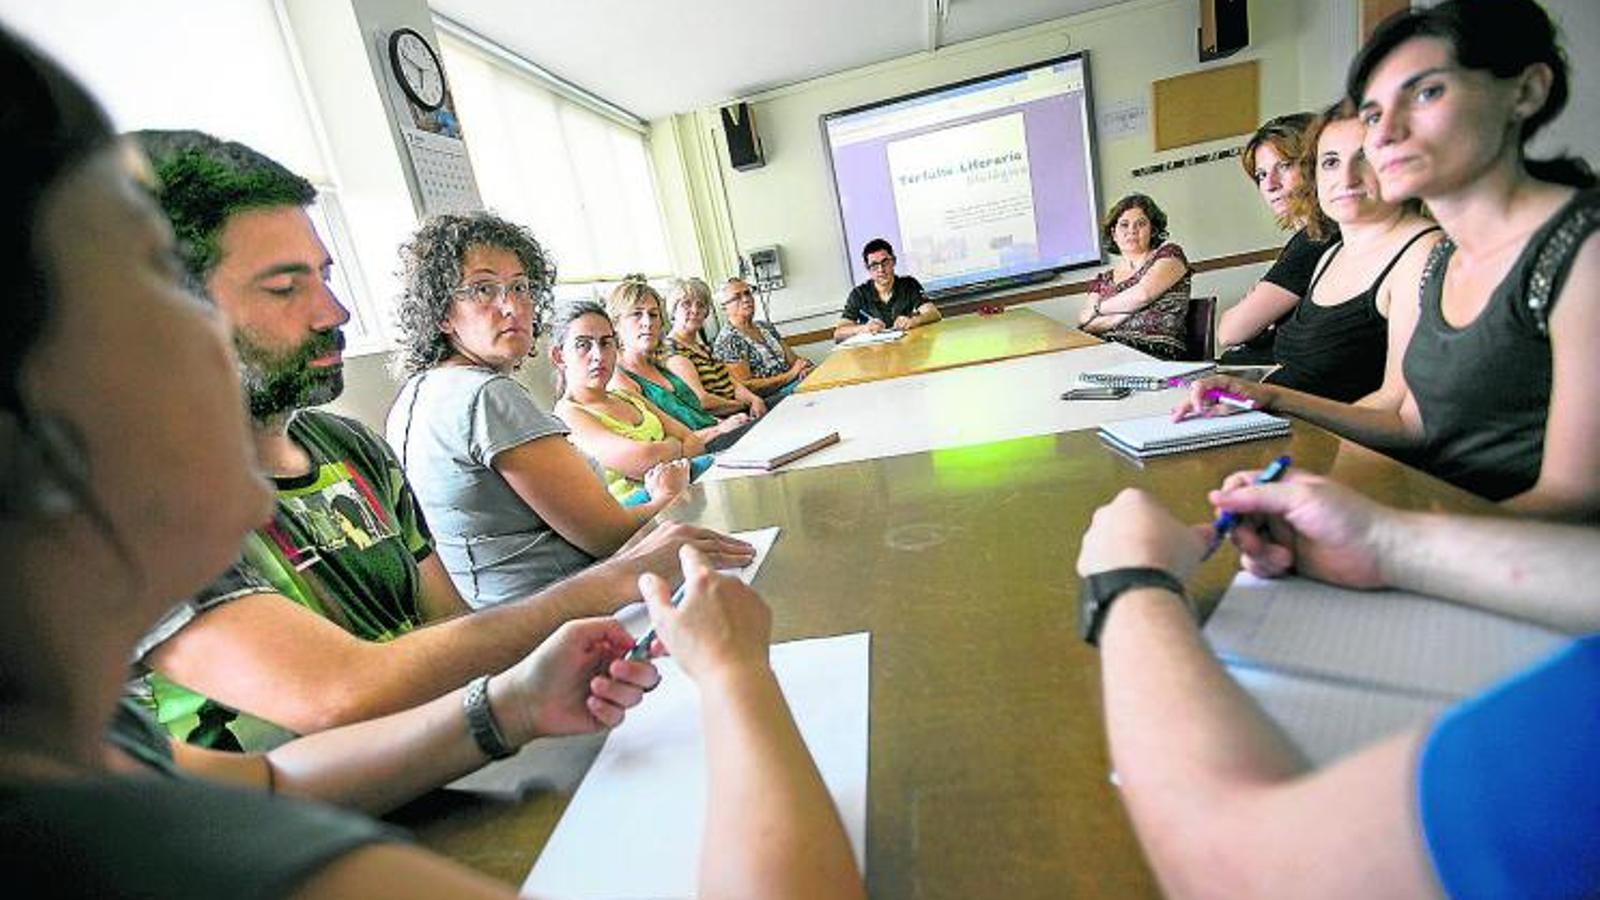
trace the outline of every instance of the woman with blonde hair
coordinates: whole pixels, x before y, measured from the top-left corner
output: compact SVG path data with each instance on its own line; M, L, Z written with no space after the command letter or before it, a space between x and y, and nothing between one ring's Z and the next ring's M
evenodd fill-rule
M606 310L616 330L619 354L612 386L639 395L692 431L712 451L719 451L732 445L747 429L751 417L746 413L735 412L720 420L706 411L693 391L677 374L663 368L661 343L665 330L665 310L661 295L641 276L631 276L615 287L607 297Z
M716 358L705 339L704 326L712 310L712 294L708 285L698 277L675 279L668 284L666 298L671 327L664 344L668 354L664 365L688 386L707 411L720 417L746 411L754 419L765 413L768 404L732 375L726 363Z

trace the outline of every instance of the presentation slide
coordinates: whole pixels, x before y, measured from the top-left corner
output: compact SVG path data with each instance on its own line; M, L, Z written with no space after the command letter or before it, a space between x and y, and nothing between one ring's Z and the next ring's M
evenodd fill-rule
M1080 54L823 117L853 283L868 278L858 252L869 239L883 237L896 247L899 273L916 277L932 294L953 295L1051 275L1066 268L1101 262L1085 57Z

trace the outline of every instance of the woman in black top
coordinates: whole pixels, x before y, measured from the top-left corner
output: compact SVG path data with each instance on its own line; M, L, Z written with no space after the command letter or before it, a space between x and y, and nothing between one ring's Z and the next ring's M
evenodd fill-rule
M1289 390L1220 377L1197 381L1177 416L1217 411L1207 392L1219 387L1249 396L1261 407L1300 416L1363 443L1403 453L1420 467L1524 514L1592 520L1600 515L1600 370L1593 355L1600 338L1600 198L1593 172L1581 158L1528 159L1525 143L1560 112L1569 94L1567 67L1548 14L1533 0L1451 1L1398 14L1377 30L1352 65L1346 91L1367 131L1363 144L1386 198L1423 200L1446 234L1422 268L1417 325L1404 355L1397 394L1381 403L1340 404Z
M1297 229L1267 272L1240 301L1225 311L1218 320L1217 345L1225 349L1220 362L1238 365L1274 363L1273 350L1277 327L1307 292L1315 266L1330 242L1337 237L1337 225L1327 221L1312 203L1310 216L1321 220L1321 237L1315 239L1308 235L1306 218L1292 209L1290 200L1302 183L1301 159L1306 150L1305 131L1314 117L1309 113L1295 113L1271 119L1262 125L1247 143L1241 156L1242 165L1281 228Z
M1269 383L1351 403L1378 389L1384 378L1390 327L1397 328L1396 347L1403 348L1414 319L1415 292L1399 298L1395 317L1390 315L1395 286L1414 288L1426 253L1437 239L1437 227L1419 214L1416 203L1392 204L1379 197L1377 177L1360 149L1364 132L1350 105L1341 103L1317 117L1305 134L1312 151L1301 160L1302 177L1292 205L1308 223L1306 231L1313 239L1325 237L1324 219L1337 224L1343 237L1324 253L1306 293L1278 328L1274 358L1282 366L1266 379Z

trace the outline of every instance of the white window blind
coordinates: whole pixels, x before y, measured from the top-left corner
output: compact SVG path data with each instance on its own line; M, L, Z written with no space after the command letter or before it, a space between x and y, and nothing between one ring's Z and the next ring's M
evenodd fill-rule
M555 258L560 281L566 286L613 281L630 272L662 277L671 272L667 238L644 135L569 100L478 48L441 31L438 35L475 176L485 205L505 218L528 227Z
M30 0L0 0L0 13L6 24L56 58L86 85L108 111L117 129L197 129L256 148L312 182L320 193L310 215L335 261L334 289L353 313L346 331L349 349L355 353L386 348L381 317L370 307L338 203L338 190L292 45L274 0L141 0L137 3L37 2Z

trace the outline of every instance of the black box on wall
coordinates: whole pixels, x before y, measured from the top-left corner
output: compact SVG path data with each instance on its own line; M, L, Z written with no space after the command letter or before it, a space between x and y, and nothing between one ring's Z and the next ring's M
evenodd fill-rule
M727 145L730 163L734 169L742 171L761 167L765 163L764 155L753 113L748 103L738 103L721 108L720 115Z

